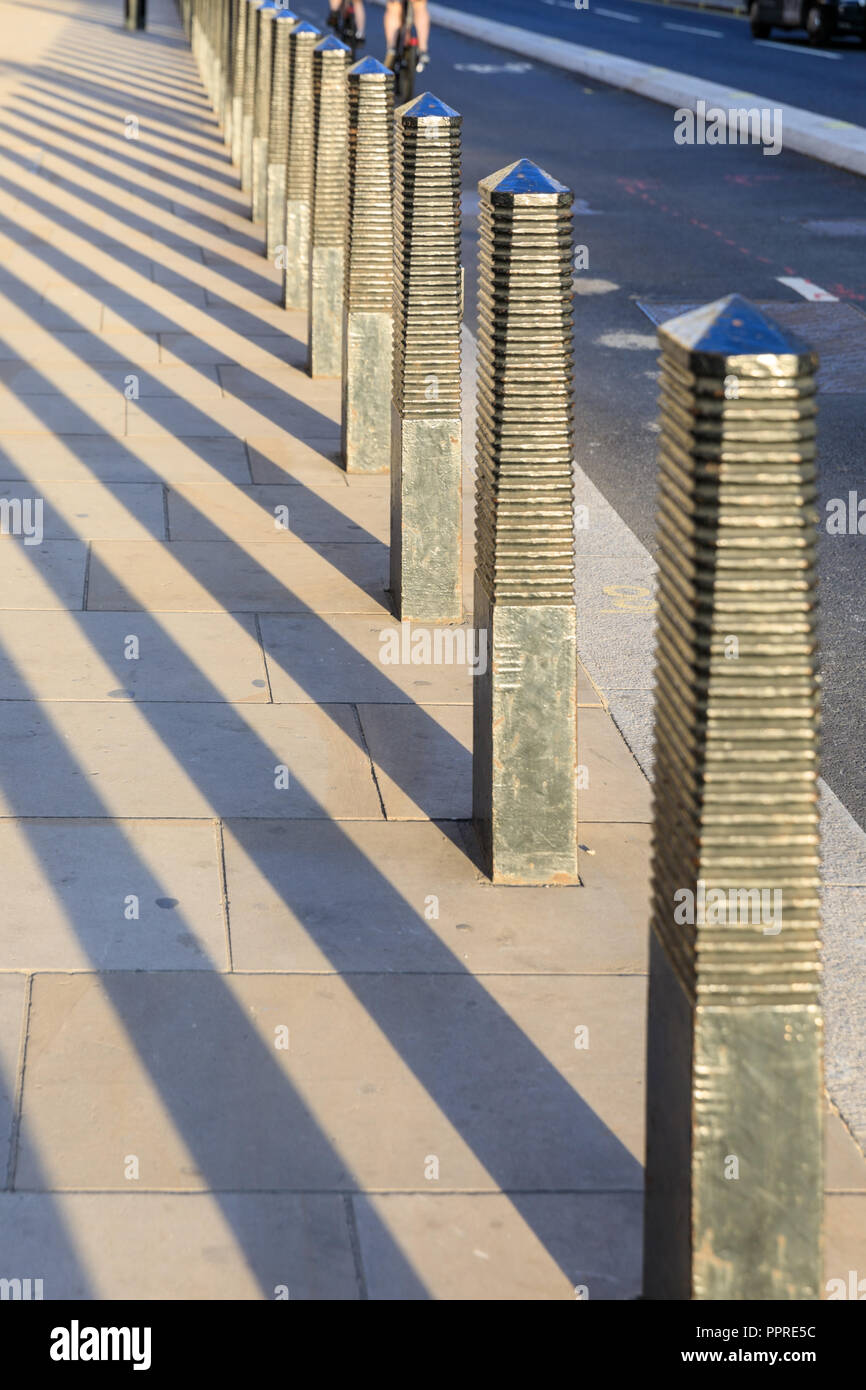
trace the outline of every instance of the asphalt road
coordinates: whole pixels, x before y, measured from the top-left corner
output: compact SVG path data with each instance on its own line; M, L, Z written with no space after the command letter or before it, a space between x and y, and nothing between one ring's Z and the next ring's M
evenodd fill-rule
M781 301L813 308L775 277L802 276L838 297L838 306L814 306L847 319L848 352L828 352L819 426L821 504L857 489L866 496L866 181L790 152L767 158L754 146L680 147L673 142L673 112L662 106L443 32L437 32L426 87L464 114L464 215L467 323L475 326L477 181L521 156L529 157L576 191L575 241L588 247L589 268L579 280L607 282L608 290L575 296L577 461L646 546L654 551L656 472L656 354L653 346L604 346L598 342L646 342L654 330L637 301L698 305L735 291L760 302ZM821 550L822 660L824 675L824 776L838 797L866 829L866 770L862 716L866 638L866 536L824 536ZM371 9L369 51L378 54L381 13ZM319 10L303 0L296 8L321 24ZM866 53L855 57L866 75Z
M854 38L840 38L824 49L810 48L804 32L773 30L769 40L752 40L746 18L703 11L686 11L640 0L614 0L608 5L589 0L590 9L576 10L572 0L461 0L456 9L644 62L731 85L736 91L750 93L860 124L866 124L866 49Z

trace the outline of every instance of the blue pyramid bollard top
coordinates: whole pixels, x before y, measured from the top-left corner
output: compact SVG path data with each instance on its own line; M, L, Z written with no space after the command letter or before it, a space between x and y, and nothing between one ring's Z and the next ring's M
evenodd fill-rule
M402 109L402 115L413 119L434 117L450 119L460 119L459 113L436 97L431 93L424 93L418 97Z
M302 21L295 29L291 37L298 34L304 34L308 33L317 35L321 34L321 30L311 23L307 21Z
M524 157L481 180L481 186L490 193L511 194L543 194L552 195L570 194L571 190L551 176L530 160Z
M804 356L812 353L813 349L794 334L782 328L753 304L738 294L733 294L667 321L658 329L662 339L667 338L690 351L723 356L770 354Z
M350 67L349 73L356 76L377 75L391 75L391 70L387 68L385 64L373 57L368 55L358 61Z
M345 44L334 35L327 35L316 47L314 51L318 53L335 52L350 52L349 47Z
M298 15L287 6L283 6L276 2L275 7L277 12L275 18L277 19L287 19L295 21L298 19Z

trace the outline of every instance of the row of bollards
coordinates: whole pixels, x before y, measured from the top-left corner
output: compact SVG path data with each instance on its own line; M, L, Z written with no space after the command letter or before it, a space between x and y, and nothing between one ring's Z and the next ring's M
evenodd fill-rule
M819 1007L814 399L815 356L736 296L669 322L661 331L662 393L654 833L648 1065L645 1296L660 1299L814 1299L819 1297L822 1184L821 1012ZM307 313L310 374L342 378L342 459L347 472L391 474L391 587L396 616L441 624L461 621L461 116L428 93L393 112L393 76L372 58L350 66L347 48L268 0L181 0L184 23L270 255L282 258L284 306ZM480 182L480 227L474 620L489 657L474 681L473 814L486 871L495 884L578 884L576 607L574 598L572 192L524 159Z

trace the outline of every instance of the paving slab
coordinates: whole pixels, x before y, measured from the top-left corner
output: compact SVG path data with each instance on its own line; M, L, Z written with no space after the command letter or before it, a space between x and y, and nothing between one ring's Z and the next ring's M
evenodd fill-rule
M122 364L134 359L141 367L159 364L159 340L152 334L126 332L111 334L96 334L73 328L51 331L46 327L31 326L14 329L4 324L3 340L0 344L0 360L21 362L35 368L49 364L61 364L73 369L80 363L109 364Z
M50 820L0 820L0 848L4 865L4 911L0 937L0 971L226 969L228 965L225 927L223 920L219 838L214 823L201 821Z
M245 335L242 340L237 333L219 333L215 328L205 339L189 332L160 332L159 337L161 360L165 363L183 363L197 365L213 365L241 361L250 368L271 369L278 368L281 363L292 363L300 368L305 364L307 351L300 323L295 328L302 336L294 336L290 325L285 332L264 331Z
M387 502L379 488L300 488L289 485L254 485L247 487L224 485L175 487L168 491L167 502L171 540L210 540L227 538L232 540L283 543L288 540L311 542L335 542L376 541L387 545L389 536L389 518Z
M288 433L292 441L324 440L336 450L340 442L340 428L336 422L307 405L284 398L278 401L262 397L256 400L257 408L234 398L193 402L166 398L153 398L145 404L127 405L126 434L130 436L151 436L164 434L181 438L193 436L216 437L227 435L243 439Z
M44 1300L292 1300L353 1300L359 1294L344 1201L339 1195L269 1193L172 1194L133 1191L120 1193L0 1193L0 1220L4 1230L4 1266L42 1277Z
M242 546L229 541L177 541L165 546L155 542L94 542L88 594L88 609L179 611L258 611L385 612L387 557L384 547L376 543L300 545L287 540L284 544L250 542Z
M652 818L652 789L637 762L629 751L609 713L602 709L586 709L581 712L578 722L578 762L585 770L585 787L579 781L578 804L579 823L623 821L632 822L650 822Z
M227 395L243 400L262 397L280 400L296 400L315 407L332 421L339 421L341 417L341 396L339 383L331 380L324 381L311 378L305 368L286 364L274 364L266 371L233 364L220 364L217 369L222 386Z
M471 828L461 823L343 821L338 824L250 820L227 823L224 840L233 964L236 971L339 972L369 971L490 972L514 974L639 974L646 969L648 874L622 873L620 861L635 851L633 827L606 827L594 850L594 879L585 886L556 889L495 887L477 870Z
M125 392L134 388L141 397L173 397L210 399L219 398L222 394L215 368L203 365L197 368L184 366L150 366L144 370L134 351L126 360L107 364L94 364L87 367L67 367L48 363L36 368L20 360L0 361L0 382L20 397L44 394L53 390L74 400L104 395L113 399L124 398ZM134 383L130 383L130 375L134 376Z
M10 535L0 537L0 609L80 609L83 605L85 576L87 561L87 544L78 540L50 540L38 545L26 545L23 538Z
M247 452L242 441L225 437L218 439L175 440L138 438L134 441L101 434L0 436L0 476L5 480L23 478L33 482L54 480L67 481L143 482L157 480L169 482L249 482L251 477Z
M29 986L24 974L0 973L0 1172L5 1186L10 1154L10 1145L16 1101L25 1021L25 1011Z
M824 1231L825 1246L824 1255L824 1296L851 1297L852 1282L859 1290L857 1300L862 1300L866 1292L866 1274L866 1194L829 1194L825 1206ZM829 1280L841 1280L843 1284L828 1289ZM855 1279L850 1278L853 1270Z
M268 680L252 614L130 614L107 612L0 612L0 700L83 701L230 701L234 703L267 703Z
M472 709L469 705L440 704L434 705L358 704L358 712L373 762L388 820L450 819L467 820L472 817Z
M40 394L19 398L12 389L0 389L0 418L3 436L15 434L90 434L102 431L116 435L122 434L125 406L122 394L113 397L93 396L80 403L60 395Z
M290 440L284 437L251 436L247 440L251 477L256 484L302 483L318 486L347 484L346 472L339 464L340 452L332 437L322 436L310 441Z
M162 486L158 483L106 484L102 482L48 483L43 482L38 490L42 505L42 529L46 539L139 538L165 536L165 512ZM34 500L34 488L30 483L0 483L0 499Z
M123 703L57 702L50 705L10 702L4 706L4 758L0 788L0 816L208 818L226 816L381 818L380 805L353 711L349 706L254 705L217 707L192 703Z
M138 1190L425 1190L431 1157L438 1160L440 1191L639 1191L643 1116L641 1031L629 1025L642 1004L644 981L629 978L423 975L285 976L220 975L201 972L34 975L16 1179L17 1188L123 1191L127 1155L139 1160ZM588 1028L589 1048L575 1048L575 1027Z
M367 1294L371 1300L519 1301L595 1299L631 1300L639 1296L642 1284L642 1198L633 1192L555 1195L519 1194L448 1195L434 1193L390 1194L353 1197ZM408 1292L400 1262L393 1257L396 1248L410 1259L423 1290Z

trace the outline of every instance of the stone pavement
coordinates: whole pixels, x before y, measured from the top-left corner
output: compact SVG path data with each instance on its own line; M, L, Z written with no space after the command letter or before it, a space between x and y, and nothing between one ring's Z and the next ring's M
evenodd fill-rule
M383 664L380 633L395 626L386 604L388 479L348 478L337 465L339 384L310 380L304 369L304 319L278 307L278 273L266 261L169 0L151 0L148 33L124 34L118 1L0 2L8 49L0 80L0 495L9 526L43 500L43 534L0 536L0 834L5 908L0 935L0 1134L8 1157L0 1200L0 1277L43 1278L45 1298L573 1299L634 1297L639 1292L649 787L587 674L581 673L580 758L590 774L582 805L582 887L571 889L493 889L474 868L469 830L471 677L465 666ZM828 1129L827 1277L866 1265L852 1233L866 1205L866 1163L834 1115Z

